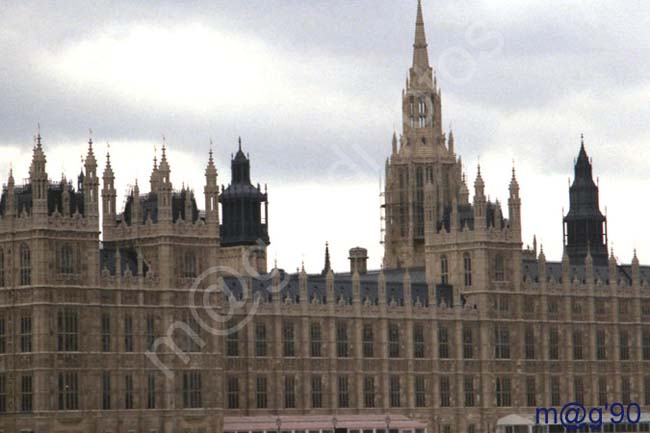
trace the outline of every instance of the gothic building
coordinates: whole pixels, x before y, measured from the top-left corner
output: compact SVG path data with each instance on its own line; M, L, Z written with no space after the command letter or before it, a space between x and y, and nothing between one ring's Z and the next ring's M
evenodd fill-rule
M107 155L101 180L91 140L78 182L49 179L42 136L36 136L28 180L17 186L11 171L0 197L0 432L71 433L218 433L225 432L466 433L495 432L510 416L531 417L537 407L559 407L573 400L595 408L611 402L637 402L645 413L650 407L650 267L641 266L635 252L630 265L620 263L608 249L606 225L585 144L581 143L570 193L570 211L563 219L564 253L561 262L547 261L542 248L523 248L520 188L513 168L507 202L488 201L480 168L474 177L472 197L452 132L443 133L441 93L429 62L422 9L418 1L412 63L403 94L403 125L386 162L384 259L381 270L368 269L366 248L350 249L350 271L334 272L327 247L323 272L267 270L266 248L269 244L268 191L252 184L250 160L240 146L231 161L231 185L219 188L212 150L207 161L202 200L190 187L173 188L166 146L154 161L147 193L135 183L118 209L115 179L122 174ZM616 431L650 430L648 423Z

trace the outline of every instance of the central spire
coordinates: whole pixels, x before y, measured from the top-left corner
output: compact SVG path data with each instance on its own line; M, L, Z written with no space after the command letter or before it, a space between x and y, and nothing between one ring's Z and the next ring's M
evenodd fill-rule
M413 56L413 68L420 68L425 69L430 67L429 63L427 46L421 0L418 1L416 24Z

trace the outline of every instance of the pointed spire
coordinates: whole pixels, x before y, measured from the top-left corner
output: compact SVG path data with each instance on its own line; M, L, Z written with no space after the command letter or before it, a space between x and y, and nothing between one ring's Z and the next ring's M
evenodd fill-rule
M10 164L10 168L8 180L8 186L13 187L15 183L13 173L13 168L11 162Z
M327 274L332 270L331 265L330 259L329 244L330 243L326 242L325 251L325 262L324 267L321 273L322 275L326 275Z
M477 171L477 175L474 186L475 186L475 194L480 197L484 197L484 192L485 184L482 177L480 164L479 162Z
M450 126L448 142L448 146L449 152L453 154L454 152L454 147L455 145L454 140L454 136L453 131Z
M424 23L421 0L418 0L416 24L413 56L413 68L417 70L425 70L430 67L429 63Z
M395 154L397 153L397 145L398 141L397 138L397 134L395 130L392 139L392 153Z
M239 136L238 139L238 151L242 152L242 143L241 136Z

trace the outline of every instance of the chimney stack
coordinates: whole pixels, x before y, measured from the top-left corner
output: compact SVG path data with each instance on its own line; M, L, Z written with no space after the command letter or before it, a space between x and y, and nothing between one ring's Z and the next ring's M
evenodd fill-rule
M367 273L367 260L368 258L367 249L359 247L356 247L349 250L350 269L350 273L353 274L357 271L360 275Z

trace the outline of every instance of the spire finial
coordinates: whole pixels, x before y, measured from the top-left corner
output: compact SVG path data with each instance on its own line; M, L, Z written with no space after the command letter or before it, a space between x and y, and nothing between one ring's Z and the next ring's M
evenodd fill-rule
M91 128L89 128L89 136L88 140L89 148L92 147L93 140L92 139L93 132Z
M242 143L241 136L239 136L238 139L238 150L241 151L242 149Z
M429 63L424 23L421 0L418 0L416 23L413 58L413 68L423 71L429 68Z

